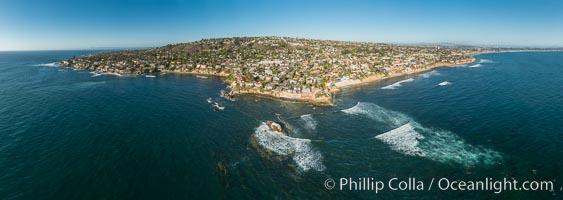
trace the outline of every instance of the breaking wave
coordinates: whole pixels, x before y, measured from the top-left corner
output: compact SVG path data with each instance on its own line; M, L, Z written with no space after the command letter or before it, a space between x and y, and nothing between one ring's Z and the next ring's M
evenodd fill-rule
M410 122L410 118L403 114L395 111L389 110L375 104L371 103L362 102L358 102L356 105L350 108L341 111L348 114L359 115L364 115L376 121L389 125L393 127L397 127L405 124Z
M120 77L124 75L122 75L117 73L106 72L104 73L100 73L103 75L112 75Z
M40 66L53 67L57 67L58 66L56 62L51 62L53 63L48 63L40 64L32 65L35 66Z
M91 72L89 73L93 75L90 77L95 77L100 76L103 74L99 73L92 71L94 72Z
M420 77L427 78L432 77L430 76L440 75L440 73L435 70L433 70L419 75Z
M467 66L470 68L475 68L483 66L480 64L474 64L476 65Z
M496 63L494 61L486 59L480 59L480 62L478 63Z
M402 126L382 134L375 136L375 138L380 140L389 145L392 150L408 155L413 156L425 157L438 162L447 163L452 162L467 165L486 164L491 165L501 160L501 154L492 150L479 147L468 144L462 139L450 131L436 129L426 128L415 122L412 123L408 123Z
M300 119L303 121L304 125L305 128L313 131L316 130L317 123L313 117L312 114L308 114L300 116Z
M451 83L447 81L445 81L438 84L440 86L444 86L451 85Z
M342 111L349 114L361 114L381 123L385 123L394 129L374 137L389 145L391 149L400 153L410 156L424 157L434 161L445 163L456 163L466 165L486 164L491 165L503 160L501 154L492 150L468 144L461 138L454 133L446 130L437 129L424 127L406 115L395 111L388 110L375 104L359 102L356 106Z
M313 169L318 171L322 171L326 168L322 163L323 158L320 152L314 150L311 144L311 140L307 139L295 138L281 135L270 129L266 123L262 123L256 128L254 136L256 140L260 146L276 153L282 155L292 156L293 161L295 161L298 166L301 170L306 171Z
M409 79L402 80L394 83L390 85L383 87L381 88L384 89L396 89L402 86L403 83L411 82L415 80L413 78L409 78Z
M426 155L423 150L419 148L419 139L424 139L424 137L414 130L414 127L409 123L404 125L380 135L374 137L390 145L393 150L409 155L416 156L424 156Z

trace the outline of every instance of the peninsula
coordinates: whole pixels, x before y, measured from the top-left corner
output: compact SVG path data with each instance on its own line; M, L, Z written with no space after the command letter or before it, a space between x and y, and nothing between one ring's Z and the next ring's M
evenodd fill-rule
M108 52L92 54L77 58L61 61L58 65L104 73L109 73L134 75L162 73L187 73L223 76L229 85L230 96L242 94L255 94L290 100L311 102L315 104L332 105L334 93L345 87L379 80L390 77L425 71L437 67L466 64L476 61L470 54L479 53L486 50L469 47L407 46L376 43L337 41L282 37L240 37L234 38L203 39L195 42L174 44L157 48Z

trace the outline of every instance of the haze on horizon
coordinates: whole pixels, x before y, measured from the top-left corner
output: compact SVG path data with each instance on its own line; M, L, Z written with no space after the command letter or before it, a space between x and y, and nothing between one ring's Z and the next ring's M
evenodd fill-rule
M543 47L563 47L563 2L555 0L524 1L520 0L477 1L442 1L436 0L418 1L396 0L366 1L322 1L274 0L270 1L240 0L213 1L147 0L76 0L55 0L51 1L35 0L2 0L0 4L0 50L41 50L86 49L110 47L152 47L175 43L195 41L204 38L254 36L282 36L321 39L411 44L418 43L440 43L444 42L473 45L489 45Z

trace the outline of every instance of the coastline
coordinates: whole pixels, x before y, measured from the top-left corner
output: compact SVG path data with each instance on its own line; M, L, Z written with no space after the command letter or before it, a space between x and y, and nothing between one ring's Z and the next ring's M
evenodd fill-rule
M265 91L245 90L234 90L231 86L231 82L224 79L230 75L226 73L219 73L197 72L193 72L171 71L164 71L159 73L180 74L202 75L209 76L213 76L223 78L223 81L229 84L228 88L233 92L232 95L250 95L268 98L278 100L282 100L303 103L310 103L314 105L327 106L334 106L332 97L319 97L311 98L303 97L299 94L284 92Z
M388 79L391 78L403 76L408 75L414 75L419 74L433 70L438 68L447 67L453 67L461 65L469 64L474 62L477 60L473 57L472 57L468 60L467 60L457 63L452 64L452 63L439 62L424 66L425 67L418 68L408 72L402 73L398 72L389 74L387 75L377 74L371 75L363 79L359 80L359 82L347 84L337 87L337 91L341 91L343 89L351 87L361 86Z
M477 60L473 57L469 59L458 63L447 63L441 62L435 63L403 73L398 72L389 74L388 75L378 74L371 75L365 78L360 80L356 79L347 81L349 82L338 86L334 86L330 88L330 96L316 97L302 97L298 94L285 92L259 91L250 90L242 91L234 91L233 94L236 95L252 95L274 99L313 104L313 105L324 106L334 106L334 100L333 98L335 94L342 91L347 88L362 86L370 84L391 78L396 77L407 75L411 75L423 73L434 69L444 67L452 67L472 63Z
M324 106L334 106L334 95L342 91L347 88L362 86L366 85L387 79L401 76L419 74L438 68L445 67L449 67L467 64L475 62L477 60L472 56L487 53L496 53L494 52L481 52L483 53L470 54L471 57L467 60L463 60L457 63L453 63L439 62L428 65L405 72L396 72L385 75L383 74L373 74L363 79L353 79L339 82L329 88L329 96L315 97L314 93L307 94L297 93L291 93L284 91L270 91L248 90L239 90L232 87L232 82L225 79L230 74L222 72L221 73L198 71L190 71L192 72L183 71L165 70L157 73L160 74L168 73L171 74L187 74L196 75L213 76L223 78L223 81L229 84L228 89L232 90L231 91L230 95L236 96L237 95L251 95L286 101L305 103L309 103L313 105ZM100 73L113 74L121 76L128 74L123 74L112 72L97 72Z
M470 56L474 56L484 54L501 53L511 53L528 52L563 52L563 50L558 49L550 50L541 50L537 49L539 50L509 50L491 51L484 51L475 53L467 54L466 55Z
M212 76L219 77L223 78L229 76L229 74L225 73L216 73L198 72L191 72L177 71L165 70L161 72L158 73L160 74L164 73L173 74L186 74L197 75L201 75Z
M391 78L421 73L440 67L464 65L476 62L476 55L491 53L542 51L557 51L542 49L501 49L470 47L460 47L398 46L375 43L352 42L269 36L262 37L245 37L204 39L192 42L174 44L156 48L134 51L120 51L91 54L58 62L62 66L68 66L75 69L93 71L94 76L105 74L120 76L143 76L151 78L168 73L175 74L191 74L198 78L223 77L222 82L228 85L221 92L221 96L230 100L237 95L251 94L270 97L276 99L303 102L319 105L334 105L333 101L336 94L346 88L364 85ZM299 51L288 51L297 47Z
M272 99L277 100L287 101L301 103L309 103L313 105L320 106L334 106L333 99L332 97L307 98L292 97L290 96L273 94L271 93L262 92L248 91L242 91L238 92L235 92L235 95L244 95L255 96Z

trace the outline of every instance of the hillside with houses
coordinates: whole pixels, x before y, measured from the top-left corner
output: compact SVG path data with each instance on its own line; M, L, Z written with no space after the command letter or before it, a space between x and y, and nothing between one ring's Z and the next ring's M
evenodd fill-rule
M302 100L325 104L331 104L333 93L343 87L357 84L370 80L378 80L386 77L417 72L435 67L469 63L475 61L469 54L483 51L475 48L440 47L436 46L429 47L392 45L388 44L323 40L282 37L241 37L233 38L205 39L194 42L169 45L157 48L108 52L93 54L60 62L64 66L101 73L110 73L135 75L165 73L188 73L224 76L232 95L245 93L265 95L294 100Z

